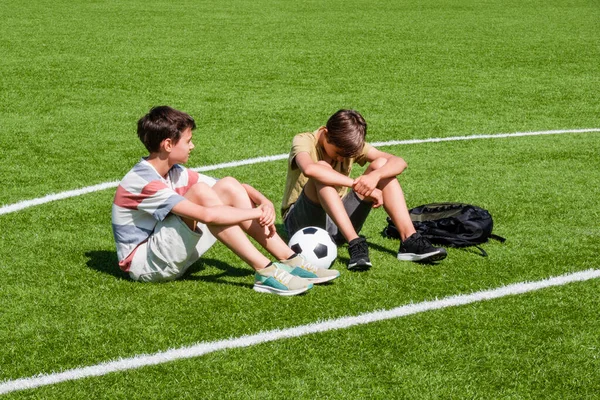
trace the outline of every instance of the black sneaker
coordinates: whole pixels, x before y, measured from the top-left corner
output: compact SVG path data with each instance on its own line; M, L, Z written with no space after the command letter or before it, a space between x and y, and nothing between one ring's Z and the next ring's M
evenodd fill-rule
M350 259L347 268L352 271L361 271L368 270L372 265L369 258L368 251L368 246L365 237L359 237L349 242L349 246L348 248Z
M410 236L405 241L401 242L398 254L397 256L398 260L407 261L412 261L427 262L438 261L446 258L447 254L446 250L442 248L433 247L431 243L417 232Z

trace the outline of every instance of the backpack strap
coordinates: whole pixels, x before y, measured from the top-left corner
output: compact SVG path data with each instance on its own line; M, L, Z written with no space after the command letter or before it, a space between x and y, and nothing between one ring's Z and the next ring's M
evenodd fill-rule
M453 243L450 245L453 247L461 246L462 245L468 247L474 247L478 249L482 257L488 257L488 253L481 247L480 246L468 241L453 240Z
M474 245L474 247L476 247L480 252L482 257L488 257L488 255L486 251L484 249L477 245Z
M481 247L468 242L464 242L465 245L476 247L480 252L481 257L487 257L488 255L486 251ZM494 239L502 243L503 243L507 240L505 238L491 233L490 238ZM460 241L456 240L454 244L461 245Z
M490 238L493 239L494 239L502 243L503 243L507 240L505 238L494 234L490 234Z

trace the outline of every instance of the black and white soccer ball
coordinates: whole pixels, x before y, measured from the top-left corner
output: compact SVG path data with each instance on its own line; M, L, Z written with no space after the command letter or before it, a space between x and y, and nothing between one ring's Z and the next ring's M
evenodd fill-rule
M336 259L337 255L337 248L327 231L318 227L305 227L294 234L291 238L288 245L291 249L297 253L301 253L307 260L311 264L318 268L328 269Z

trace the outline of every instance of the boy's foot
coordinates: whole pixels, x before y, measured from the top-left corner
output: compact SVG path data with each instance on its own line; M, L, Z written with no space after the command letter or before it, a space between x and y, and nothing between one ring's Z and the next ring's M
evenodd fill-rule
M302 278L292 275L286 271L287 266L278 263L274 263L271 266L255 272L255 283L253 289L258 292L265 293L271 293L283 296L291 296L300 294L305 292L313 287L313 284Z
M291 259L280 261L280 264L284 264L289 268L288 272L292 275L301 277L315 284L327 282L339 277L339 271L331 269L324 269L318 268L309 263L303 255L298 254Z
M368 246L365 237L360 237L350 241L348 249L350 258L347 268L352 271L361 271L368 270L372 265L369 258Z
M433 247L431 243L417 232L401 242L398 254L397 256L398 260L407 261L429 262L442 260L448 255L444 248Z

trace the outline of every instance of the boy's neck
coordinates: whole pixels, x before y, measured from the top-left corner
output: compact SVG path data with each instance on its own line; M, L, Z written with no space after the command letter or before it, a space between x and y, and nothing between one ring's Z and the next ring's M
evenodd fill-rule
M172 167L169 162L168 155L163 155L160 153L151 153L145 160L152 165L155 169L163 178L167 177L169 171Z

